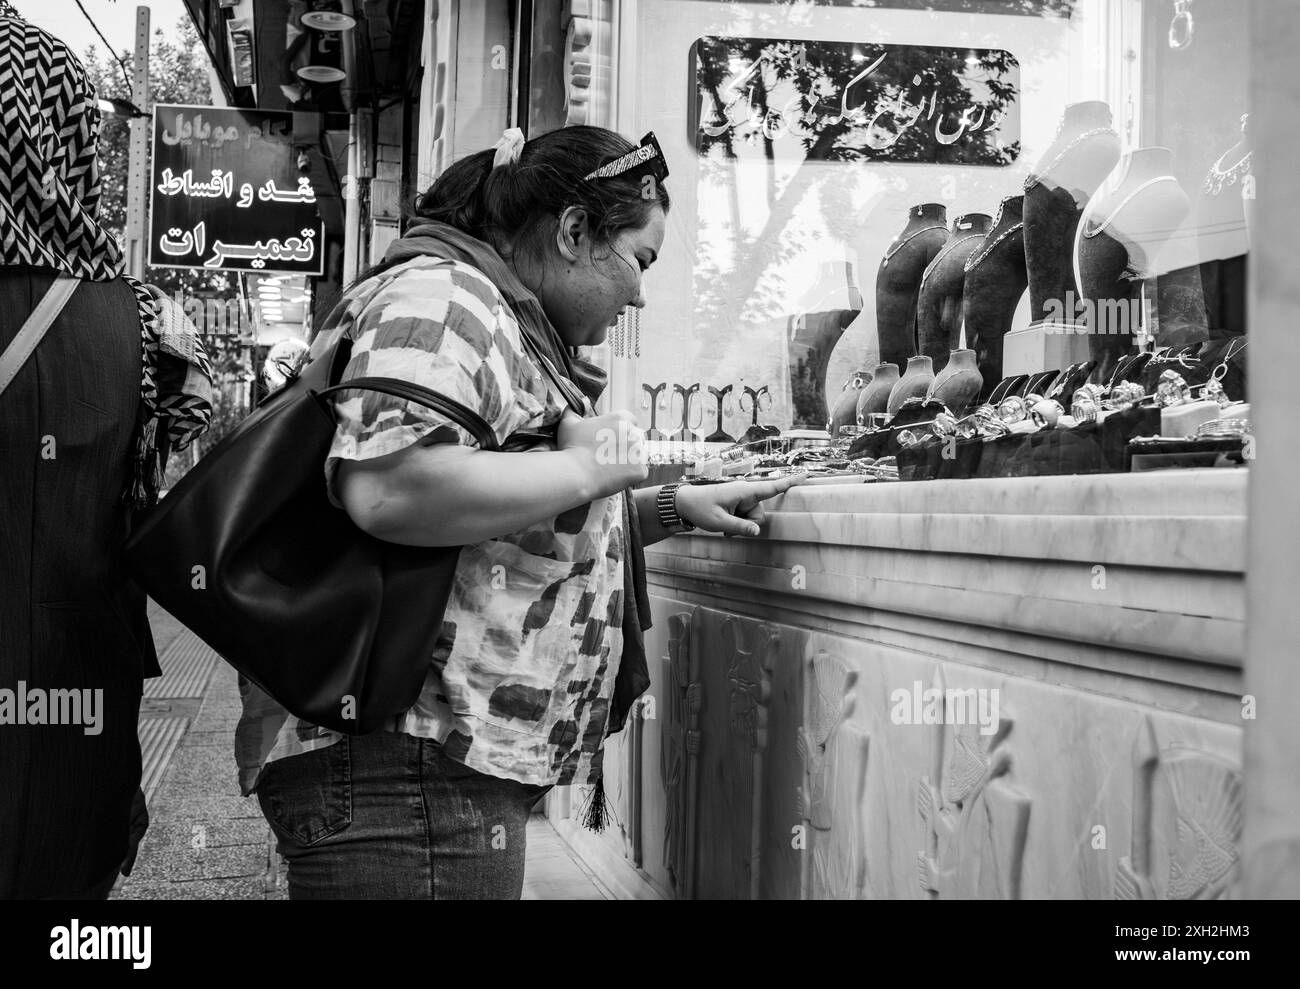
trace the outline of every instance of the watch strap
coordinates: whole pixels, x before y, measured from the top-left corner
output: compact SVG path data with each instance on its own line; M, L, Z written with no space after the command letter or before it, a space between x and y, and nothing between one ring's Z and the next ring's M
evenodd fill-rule
M664 528L676 532L689 532L697 528L681 517L676 508L676 491L682 485L679 481L661 486L656 499L656 506L659 519Z

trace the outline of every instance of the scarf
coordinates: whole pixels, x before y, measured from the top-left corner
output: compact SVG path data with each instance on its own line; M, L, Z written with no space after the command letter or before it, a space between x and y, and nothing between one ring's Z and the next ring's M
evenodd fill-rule
M159 442L165 439L176 449L183 448L209 424L212 410L210 395L211 366L196 331L175 304L165 305L142 283L124 274L123 250L98 219L101 189L97 148L100 119L96 95L82 65L60 40L13 16L0 16L0 189L0 265L52 270L89 281L104 282L123 278L132 289L140 318L142 349L140 391L141 409L136 429L136 465L128 499L137 507L145 507L156 498Z
M404 237L391 244L383 259L385 267L425 255L464 262L482 272L496 287L514 315L522 333L558 372L571 408L583 415L595 413L582 405L581 396L594 403L604 391L607 377L601 368L571 353L543 310L535 294L525 287L500 254L492 246L445 223L427 222L409 229ZM644 544L630 490L624 492L622 507L625 531L623 649L612 698L606 736L623 729L634 701L649 687L650 681L643 634L651 625L644 556ZM609 814L601 779L597 781L585 822L591 830L601 831Z

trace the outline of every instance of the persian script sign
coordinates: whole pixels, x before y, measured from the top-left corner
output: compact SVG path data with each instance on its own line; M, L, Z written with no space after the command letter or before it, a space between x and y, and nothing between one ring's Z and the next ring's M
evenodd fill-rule
M693 97L690 130L697 150L705 155L720 147L734 155L736 140L802 146L807 160L1006 166L1014 162L1020 153L1019 62L1006 50L840 42L721 37L703 37L691 49Z
M298 173L293 142L292 113L228 108L157 105L154 118L149 249L149 263L154 266L310 274L323 274L324 228L316 208L316 193L309 178Z

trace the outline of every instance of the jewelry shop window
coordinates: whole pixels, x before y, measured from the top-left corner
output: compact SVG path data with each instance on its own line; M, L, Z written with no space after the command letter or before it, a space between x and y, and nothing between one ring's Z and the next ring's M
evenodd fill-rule
M702 0L642 0L621 6L618 125L629 136L655 131L669 164L673 202L664 249L646 281L647 308L622 319L601 352L611 366L615 405L635 409L653 438L729 443L767 428L823 429L882 422L910 399L940 399L956 418L1007 398L1058 394L1068 416L1077 391L1092 381L1099 409L1119 396L1136 404L1162 386L1184 399L1244 400L1245 277L1255 193L1251 171L1246 10L1233 0L927 0L731 3ZM1171 367L1179 372L1178 386L1159 376Z

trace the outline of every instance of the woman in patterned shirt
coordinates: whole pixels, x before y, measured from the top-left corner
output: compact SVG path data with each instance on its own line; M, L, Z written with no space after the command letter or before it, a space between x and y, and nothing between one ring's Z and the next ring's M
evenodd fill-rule
M646 479L641 432L627 411L598 415L568 379L581 376L569 349L599 344L625 306L644 306L641 279L661 249L669 200L658 145L638 147L602 128L571 126L525 142L519 132L451 166L417 202L415 224L345 296L313 342L312 357L329 352L344 335L353 345L343 379L374 374L408 379L477 410L509 453L477 450L470 435L430 409L374 392L355 391L336 404L338 428L325 468L331 496L365 532L399 544L463 546L440 637L418 702L379 733L350 737L300 722L248 683L237 743L244 793L255 790L288 862L291 898L518 898L522 890L526 819L532 807L551 786L598 781L627 625L637 606L628 563L640 548L688 525L738 535L758 534L763 500L785 490L792 481L683 486L657 504L660 488L631 489Z

